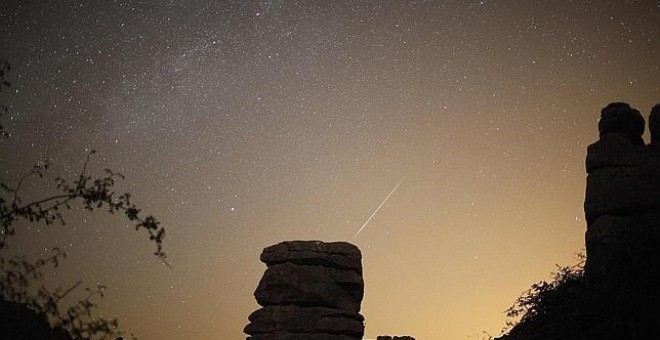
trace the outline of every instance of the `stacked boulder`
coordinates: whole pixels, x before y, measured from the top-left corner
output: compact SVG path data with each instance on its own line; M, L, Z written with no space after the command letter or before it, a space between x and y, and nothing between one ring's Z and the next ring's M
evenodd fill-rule
M645 122L640 112L624 103L613 103L602 109L599 126L600 140L588 147L586 165L588 175L585 199L585 214L587 221L586 243L587 257L585 272L590 283L599 286L606 283L609 287L615 282L629 281L636 285L644 283L660 284L660 267L655 263L660 255L660 144L660 105L654 108L650 117L651 144L646 146L641 138L645 128Z
M656 338L660 331L660 275L660 168L660 105L653 108L649 121L651 144L645 145L642 138L645 126L644 120L639 112L625 103L612 103L602 110L599 126L600 140L588 147L586 166L588 174L585 201L585 215L588 223L585 238L587 254L585 269L586 283L591 295L597 298L600 311L611 322L607 334L619 334L615 338L640 339Z
M344 242L326 243L318 241L291 241L282 243L263 249L260 259L268 266L254 294L257 302L264 307L252 313L249 317L250 324L245 327L244 332L250 335L249 340L301 340L305 339L330 340L361 340L364 333L364 317L359 314L364 293L364 284L362 274L361 251L353 245Z
M660 104L654 107L649 119L651 142L647 146L642 138L645 128L645 122L640 112L625 103L612 103L602 109L599 124L599 140L588 147L586 160L587 182L584 207L587 224L585 239L587 256L583 273L570 272L541 290L537 287L532 303L534 310L525 312L520 322L498 340L544 340L567 339L596 340L637 340L658 339L660 334L660 236Z

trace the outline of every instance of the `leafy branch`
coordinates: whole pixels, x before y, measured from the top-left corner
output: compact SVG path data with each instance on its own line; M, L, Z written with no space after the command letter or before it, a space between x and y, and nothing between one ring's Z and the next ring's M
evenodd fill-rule
M152 215L144 215L132 201L129 192L118 195L114 192L116 181L125 179L122 174L105 168L103 176L92 177L87 172L91 156L96 152L92 150L87 153L82 169L72 182L60 177L56 178L55 193L24 202L22 195L23 186L30 180L36 178L42 180L51 163L47 160L38 163L12 186L0 177L0 310L4 316L0 322L3 330L16 330L15 325L7 317L17 317L16 322L24 327L31 327L23 321L34 320L48 323L53 332L63 339L112 339L121 334L118 330L117 319L94 318L92 312L97 306L95 300L103 297L106 286L98 285L93 289L85 288L85 295L74 304L63 310L61 301L81 285L81 280L64 290L58 288L51 290L42 284L38 289L30 286L44 278L44 272L50 267L56 268L67 255L57 248L52 250L52 254L30 262L26 257L18 255L8 258L1 252L8 247L8 241L16 232L16 223L22 220L31 223L41 222L50 225L56 223L67 225L62 211L71 210L74 203L78 203L87 211L105 210L111 214L120 213L134 223L136 230L145 229L150 240L156 244L155 255L165 264L170 267L163 249L165 230ZM5 79L11 67L8 62L0 60L0 92L11 84ZM9 137L4 126L0 123L0 137ZM8 112L8 107L0 104L0 116Z
M117 196L114 191L114 187L118 179L124 179L123 175L108 169L104 169L104 176L95 178L87 174L87 169L91 156L96 152L92 150L87 155L83 168L75 180L70 182L60 177L56 178L56 188L59 193L26 203L21 198L20 191L24 181L32 177L43 178L45 172L51 164L47 161L41 162L33 167L32 171L19 179L17 185L13 188L4 183L0 183L0 188L12 195L11 202L0 196L0 249L6 247L8 238L16 233L15 222L20 219L26 220L30 222L43 222L48 225L58 222L63 225L67 225L61 210L71 210L73 201L79 201L85 210L92 211L103 209L112 214L119 212L124 214L129 220L134 222L136 230L143 229L147 231L150 240L156 244L157 250L153 253L169 266L162 244L165 236L165 230L152 215L142 216L141 211L131 200L131 196L128 192Z
M510 320L506 322L506 327L503 331L505 334L507 329L511 329L518 324L532 323L536 319L554 313L558 308L563 310L564 313L569 313L567 309L576 306L575 301L571 301L567 297L567 291L572 291L581 288L584 275L584 267L586 260L586 256L582 253L578 253L577 256L579 262L572 266L557 266L558 270L554 273L551 281L541 281L532 285L531 288L524 292L506 312L507 317L517 321L517 322Z
M34 311L44 319L49 321L53 330L65 331L68 337L75 339L113 338L121 334L117 331L118 323L116 319L94 318L92 312L97 306L95 300L103 297L106 286L96 284L95 289L85 288L86 294L75 303L64 311L60 310L60 301L71 293L82 284L82 280L77 282L65 290L59 289L51 290L43 285L37 289L36 295L31 292L31 284L44 278L44 272L48 266L57 267L66 254L58 248L54 248L50 255L33 262L28 261L24 256L17 255L8 260L0 256L0 302L5 309L17 311L22 308L28 308Z

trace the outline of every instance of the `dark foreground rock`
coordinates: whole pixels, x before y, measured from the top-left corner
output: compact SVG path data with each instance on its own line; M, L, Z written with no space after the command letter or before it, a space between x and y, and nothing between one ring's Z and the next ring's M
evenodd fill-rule
M295 340L312 339L355 340L362 339L364 332L364 318L359 313L364 291L364 285L362 275L361 254L358 248L346 242L325 243L318 241L292 241L278 244L264 249L260 259L268 266L254 294L257 301L263 307L249 315L249 323L244 330L250 340Z
M28 339L51 340L72 340L67 331L58 327L54 329L48 324L47 317L34 311L23 304L12 302L0 297L0 339Z
M660 274L660 265L657 260L660 256L660 151L638 142L642 137L644 121L638 111L623 103L615 103L607 106L602 112L600 128L600 140L588 147L586 166L588 173L584 208L587 221L587 231L585 237L587 256L585 275L592 286L601 288L614 285L616 281L629 281L641 284L651 279L650 275ZM620 125L610 123L607 130L603 130L603 120L609 118ZM653 116L653 123L649 125L655 129L657 124ZM656 282L660 286L660 280Z
M514 327L502 340L530 340L571 339L589 340L620 339L640 340L645 339L660 339L660 219L660 149L659 145L660 125L660 106L656 105L650 118L651 144L645 145L642 138L645 123L639 112L624 103L612 103L602 110L599 125L600 140L589 146L587 151L586 168L588 173L584 208L587 224L585 239L587 256L583 274L579 277L564 282L545 294L543 305L538 306L537 311Z

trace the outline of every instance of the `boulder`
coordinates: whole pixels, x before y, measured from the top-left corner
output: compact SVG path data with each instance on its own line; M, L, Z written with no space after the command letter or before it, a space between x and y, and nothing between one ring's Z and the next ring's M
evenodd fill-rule
M353 271L336 269L330 267L307 265L299 265L288 262L271 266L267 269L254 294L257 301L260 305L265 306L284 304L293 304L303 306L322 306L347 310L355 312L359 312L364 292L362 276Z
M645 123L638 111L623 103L613 103L602 109L599 124L600 139L588 147L586 160L587 180L584 208L587 224L585 236L586 252L586 263L582 274L575 273L554 281L555 286L526 299L533 302L533 313L526 312L521 321L498 340L527 340L582 339L586 340L619 339L641 340L658 338L660 331L660 266L658 262L660 255L660 147L660 106L656 105L649 119L652 140L650 146L645 145L641 137Z
M622 290L621 286L647 294L647 300L657 295L650 290L660 284L660 269L655 262L660 255L660 155L652 146L638 145L636 141L643 134L644 121L638 111L624 103L612 103L602 110L599 126L600 140L588 147L586 164L588 173L584 207L587 223L585 238L587 257L585 268L585 275L592 288L609 292ZM660 106L656 105L651 113L649 120L652 142L658 138Z
M644 133L645 123L644 119L638 110L631 107L626 103L616 102L618 103L611 103L601 110L601 115L598 126L599 130L599 134L601 138L609 133L622 133L628 136L633 144L638 145L643 145L644 143L641 136Z
M660 104L656 104L652 109L649 118L649 127L651 139L651 146L655 149L660 150Z
M349 335L362 336L364 327L364 319L360 314L347 312L337 309L322 307L304 307L293 305L276 305L274 306L267 306L252 313L249 317L251 324L245 327L245 332L252 335L261 334L273 334L284 330L289 333L313 333L318 332L330 334Z
M362 275L361 254L359 249L350 243L342 242L325 243L318 241L288 241L264 249L260 257L261 261L270 266L287 262L302 265L319 265L332 268L351 270L356 272Z
M586 167L587 173L591 173L596 170L605 168L616 167L630 167L642 164L646 161L646 147L633 144L628 136L622 133L610 133L605 135L598 141L587 147Z
M587 187L584 206L585 214L588 224L603 215L627 215L647 211L660 210L660 178L654 176L656 169L645 167L624 167L620 168L606 168L595 171L587 176Z
M602 216L590 224L585 236L585 241L587 252L587 260L585 269L591 282L599 286L606 285L613 286L624 281L630 281L636 284L647 282L654 282L647 280L653 277L660 277L660 267L655 263L660 256L660 212L652 213L634 214L627 216L608 215Z
M260 258L266 264L267 268L254 293L257 302L264 307L249 315L249 323L243 331L252 336L247 339L256 340L300 340L304 339L333 340L361 340L364 333L364 318L359 313L364 293L364 284L362 276L361 254L358 248L348 243L342 242L325 243L318 241L289 241L265 248Z

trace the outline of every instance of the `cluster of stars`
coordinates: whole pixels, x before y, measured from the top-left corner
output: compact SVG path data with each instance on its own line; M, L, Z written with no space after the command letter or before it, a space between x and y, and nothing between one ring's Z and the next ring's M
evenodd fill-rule
M99 151L90 164L93 171L108 167L128 177L121 185L144 210L157 216L167 229L166 245L174 268L171 273L153 264L147 243L117 219L71 211L69 228L60 233L35 225L19 238L17 249L31 254L57 244L67 245L69 269L62 269L61 281L82 280L122 283L110 288L103 314L118 315L124 328L144 339L238 338L255 301L251 295L263 270L258 258L260 249L286 239L350 240L378 206L378 211L353 241L363 250L367 292L363 307L369 337L387 333L415 334L419 339L465 338L472 328L497 332L504 323L504 311L525 286L539 280L583 246L584 148L597 138L596 122L600 108L612 101L627 101L644 111L658 100L660 9L653 1L557 2L442 1L430 0L392 1L168 1L159 6L134 0L56 5L45 2L10 2L0 12L1 58L12 62L11 91L0 92L0 100L10 111L0 118L12 136L0 146L0 171L7 178L16 178L43 157L54 160L51 176L76 176L88 147ZM390 199L382 200L406 173L407 179ZM416 279L399 280L402 272ZM478 302L460 296L481 296Z

